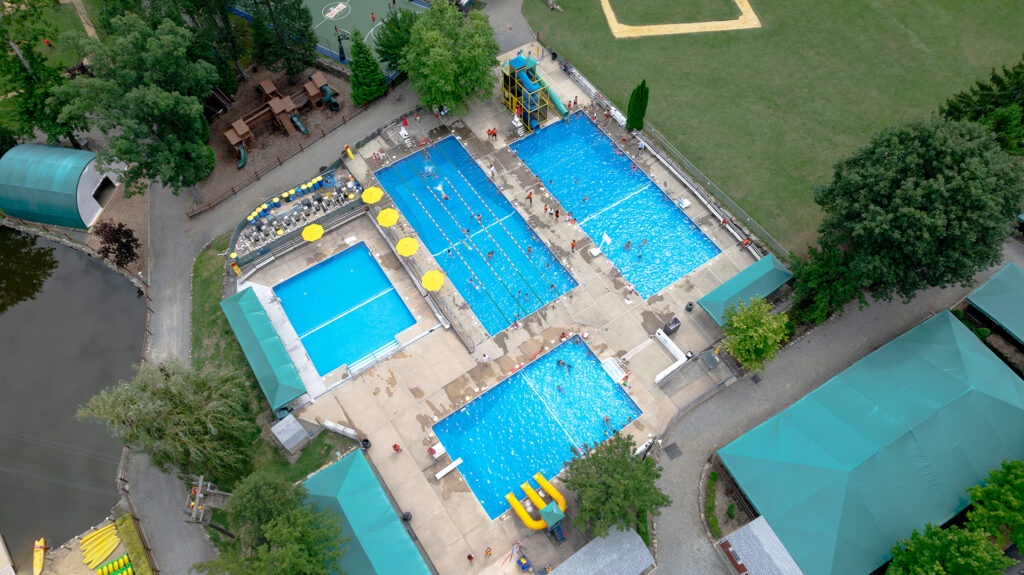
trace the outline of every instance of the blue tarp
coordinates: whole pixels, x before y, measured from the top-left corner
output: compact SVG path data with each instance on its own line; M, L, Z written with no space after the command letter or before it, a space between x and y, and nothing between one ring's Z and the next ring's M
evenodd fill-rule
M979 483L1005 459L1024 458L1024 383L951 313L945 311L884 345L788 408L721 449L718 455L759 513L765 518L805 574L864 575L891 559L890 547L928 523L941 525L969 505L966 488Z
M721 326L725 324L724 312L731 305L757 297L765 298L784 284L791 278L792 274L773 254L769 255L749 266L711 292L698 300L698 304Z

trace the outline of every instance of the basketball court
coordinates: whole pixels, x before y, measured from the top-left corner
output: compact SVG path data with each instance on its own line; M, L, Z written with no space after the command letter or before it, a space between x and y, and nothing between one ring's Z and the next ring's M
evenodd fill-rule
M401 9L420 12L428 7L423 3L411 0L304 0L304 4L311 13L313 29L317 39L317 51L322 55L340 61L345 61L339 53L339 43L343 47L345 59L351 55L351 33L356 29L360 30L371 49L375 48L375 34L380 29L383 20L391 11ZM231 7L232 12L248 20L252 20L249 4L243 0Z

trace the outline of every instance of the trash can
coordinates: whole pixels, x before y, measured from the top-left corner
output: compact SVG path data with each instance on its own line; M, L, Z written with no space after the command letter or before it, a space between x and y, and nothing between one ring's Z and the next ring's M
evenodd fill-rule
M675 333L679 330L681 324L680 320L675 316L671 321L666 324L663 329L666 335L671 335Z

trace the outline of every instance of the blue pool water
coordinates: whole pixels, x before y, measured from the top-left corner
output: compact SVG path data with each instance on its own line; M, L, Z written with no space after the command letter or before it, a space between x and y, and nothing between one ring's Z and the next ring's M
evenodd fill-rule
M644 299L648 298L715 256L721 251L641 169L634 170L632 161L583 113L571 115L570 123L556 122L510 146L557 199L566 211L571 212L585 232L598 245L606 234L612 242L601 249ZM631 242L630 250L625 249L626 242Z
M377 179L418 233L422 242L429 250L490 335L496 334L573 288L576 282L549 250L532 232L526 223L454 137L449 137L376 173Z
M463 462L458 468L492 520L510 508L504 496L513 490L519 499L525 495L519 486L538 472L548 479L552 479L573 456L572 446L583 452L585 443L591 447L610 437L603 417L607 416L616 430L643 413L620 386L602 368L597 357L578 336L574 336L433 426L433 431L453 459L462 458ZM568 372L557 364L560 359L572 366Z
M320 263L274 286L273 291L280 300L286 314L318 372L322 376L343 365L351 365L394 341L397 334L415 324L415 319L365 244L359 243Z

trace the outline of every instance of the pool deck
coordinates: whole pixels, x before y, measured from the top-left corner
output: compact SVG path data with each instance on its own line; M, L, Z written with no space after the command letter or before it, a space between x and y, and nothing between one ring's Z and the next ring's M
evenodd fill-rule
M512 369L531 360L540 351L558 344L561 332L587 333L592 349L602 359L616 357L624 369L632 372L628 393L645 414L623 430L641 443L662 432L675 416L732 373L725 364L711 371L698 361L690 361L660 386L653 384L655 375L674 361L652 334L675 316L683 325L670 339L681 349L696 353L713 348L722 335L719 326L697 306L690 314L683 309L755 261L752 257L688 189L646 151L638 153L633 140L622 148L673 198L692 202L686 213L722 249L722 253L646 301L630 291L625 280L604 255L590 256L591 240L576 226L541 215L541 204L559 206L548 193L538 191L536 179L510 151L510 113L496 98L477 104L462 118L436 119L431 115L408 121L412 141L455 134L485 172L494 164L500 189L580 284L575 289L523 320L522 326L489 337L456 291L448 284L437 294L439 305L452 320L450 329L435 329L364 373L338 384L324 381L324 388L336 387L296 411L296 416L309 421L330 420L358 429L374 443L368 454L401 509L413 513L410 528L440 573L518 573L511 563L500 564L516 541L520 541L537 570L560 563L588 541L578 529L567 528L568 543L558 546L542 532L528 530L511 511L491 521L457 470L438 481L434 474L452 461L447 455L435 461L426 451L435 441L430 426L507 377ZM386 243L372 220L362 217L326 234L318 244L293 251L252 275L251 281L270 286L336 253L348 245L346 237L366 241L418 321L421 332L439 322L417 286L419 272L439 268L424 248L406 260L410 273L390 250L394 239L415 233L402 221L385 231L392 241ZM406 148L395 124L357 151L356 159L345 162L364 186L377 185L372 172L388 164L375 161L372 154L383 150L394 162L419 148ZM581 108L589 100L546 54L538 66L563 102L578 96ZM388 197L371 207L370 216L393 204ZM622 131L613 121L609 129L614 141L621 142ZM485 130L498 127L498 142L488 141ZM524 200L528 191L535 192L532 206ZM478 558L471 566L465 557L471 552ZM578 242L574 254L568 247L573 238ZM390 445L399 444L403 451L394 453ZM494 550L492 557L483 556L489 546ZM573 495L556 483L571 500Z

